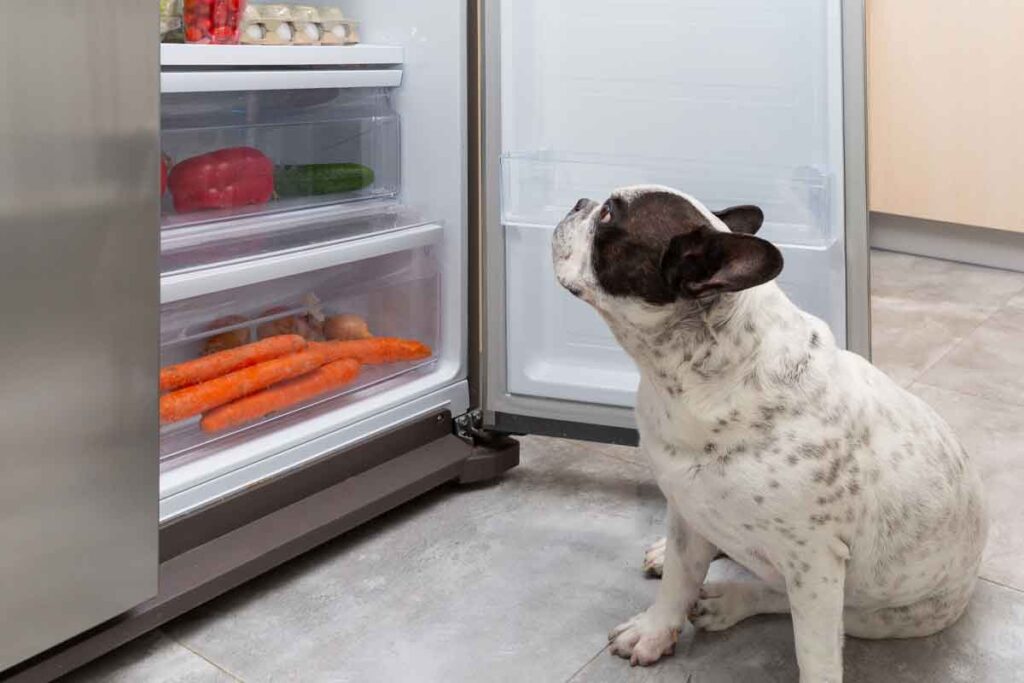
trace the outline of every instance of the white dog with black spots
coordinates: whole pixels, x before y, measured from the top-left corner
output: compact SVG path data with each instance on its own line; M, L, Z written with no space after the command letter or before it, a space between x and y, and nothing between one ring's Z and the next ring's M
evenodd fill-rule
M930 635L956 621L969 602L986 538L986 521L981 484L975 466L947 424L931 409L861 357L838 348L826 324L795 307L773 281L784 265L779 249L754 235L764 220L758 207L742 206L713 213L692 197L666 187L644 186L618 189L603 203L582 199L558 226L553 239L553 262L559 283L597 310L641 372L636 412L641 447L668 502L668 537L648 551L647 566L663 576L654 605L610 632L612 652L644 666L670 654L687 617L701 630L722 630L754 614L791 612L802 683L841 682L843 634L864 638L900 638ZM758 577L758 582L704 583L710 562L722 552Z

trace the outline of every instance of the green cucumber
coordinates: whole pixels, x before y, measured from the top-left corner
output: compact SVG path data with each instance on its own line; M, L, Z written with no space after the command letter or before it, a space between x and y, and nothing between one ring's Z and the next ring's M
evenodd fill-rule
M275 190L279 198L285 198L334 194L360 190L372 184L374 180L374 173L372 169L364 165L353 163L330 163L323 164L289 165L276 167L274 173Z

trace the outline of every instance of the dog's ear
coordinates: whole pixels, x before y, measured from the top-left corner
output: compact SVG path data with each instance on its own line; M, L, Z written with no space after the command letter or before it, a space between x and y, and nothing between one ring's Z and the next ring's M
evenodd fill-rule
M782 271L783 259L781 252L769 242L751 235L727 233L708 229L687 232L672 238L661 259L661 274L666 284L681 296L689 298L720 292L735 292L762 284L776 277Z
M752 235L756 234L763 224L764 214L759 207L752 205L741 205L730 207L713 213L723 221L733 233Z

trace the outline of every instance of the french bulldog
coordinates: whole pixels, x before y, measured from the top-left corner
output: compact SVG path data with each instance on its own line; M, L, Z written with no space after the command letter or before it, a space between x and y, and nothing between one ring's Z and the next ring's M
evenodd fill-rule
M602 203L582 198L555 228L552 246L555 275L564 288L596 309L640 371L635 411L641 446L668 504L666 540L651 551L663 574L653 606L610 631L611 651L635 664L648 665L671 653L687 617L699 629L719 631L757 613L791 613L801 683L840 683L844 634L867 639L927 636L949 626L963 613L972 593L988 530L978 471L950 428L931 408L858 355L839 349L826 323L796 307L773 281L784 266L780 250L755 234L764 222L760 208L742 205L713 213L693 197L663 186L637 186L618 189ZM720 552L747 568L759 581L704 583L710 564Z

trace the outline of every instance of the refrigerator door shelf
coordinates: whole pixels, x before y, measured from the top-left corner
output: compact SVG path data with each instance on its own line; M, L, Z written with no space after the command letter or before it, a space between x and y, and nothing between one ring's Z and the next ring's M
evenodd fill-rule
M402 64L404 60L404 50L400 45L362 44L343 46L276 46L175 44L167 43L160 46L161 67L282 67L387 65Z
M299 424L309 416L354 405L367 389L423 377L435 371L443 351L440 340L442 270L438 259L437 242L442 233L441 226L429 225L388 236L272 256L250 262L208 269L221 288L191 288L182 284L190 276L182 275L165 278L164 289L174 292L161 305L161 367L203 356L228 336L238 343L276 334L297 333L317 339L324 317L351 313L365 320L374 336L416 339L430 346L434 352L430 358L409 362L364 367L353 383L234 429L211 433L202 432L196 418L164 426L161 431L160 448L163 469L245 443L251 439L270 436L280 427Z
M401 83L403 70L317 70L301 71L263 70L241 71L162 71L160 81L162 93L183 93L276 90L298 90L331 88L398 87Z
M841 207L834 206L833 197L841 194L836 175L825 169L809 165L797 167L644 158L617 157L610 159L595 155L536 153L506 153L501 158L502 188L502 223L555 226L581 196L601 202L616 188L625 185L663 185L679 189L696 198L713 210L741 204L757 204L765 213L765 223L758 235L780 245L791 245L809 248L827 248L842 237Z
M633 407L639 378L635 365L624 353L604 322L592 308L569 294L556 284L551 268L551 238L554 226L506 225L506 306L508 321L508 389L512 394L624 407ZM841 245L821 246L781 245L787 266L777 281L791 298L805 310L815 312L841 333L846 323L831 304L843 287Z
M399 117L392 104L391 90L379 87L338 88L326 87L318 89L248 90L233 92L186 92L163 95L161 149L170 160L168 187L162 203L162 226L166 229L325 205L395 197L400 189L401 146ZM200 167L189 171L181 165L191 158L225 149L241 147L254 148L267 157L274 168L272 194L268 184L257 188L251 199L260 203L224 208L201 208L200 202L188 201L186 192L196 194L191 186L204 181ZM215 181L226 187L236 181L230 176Z

